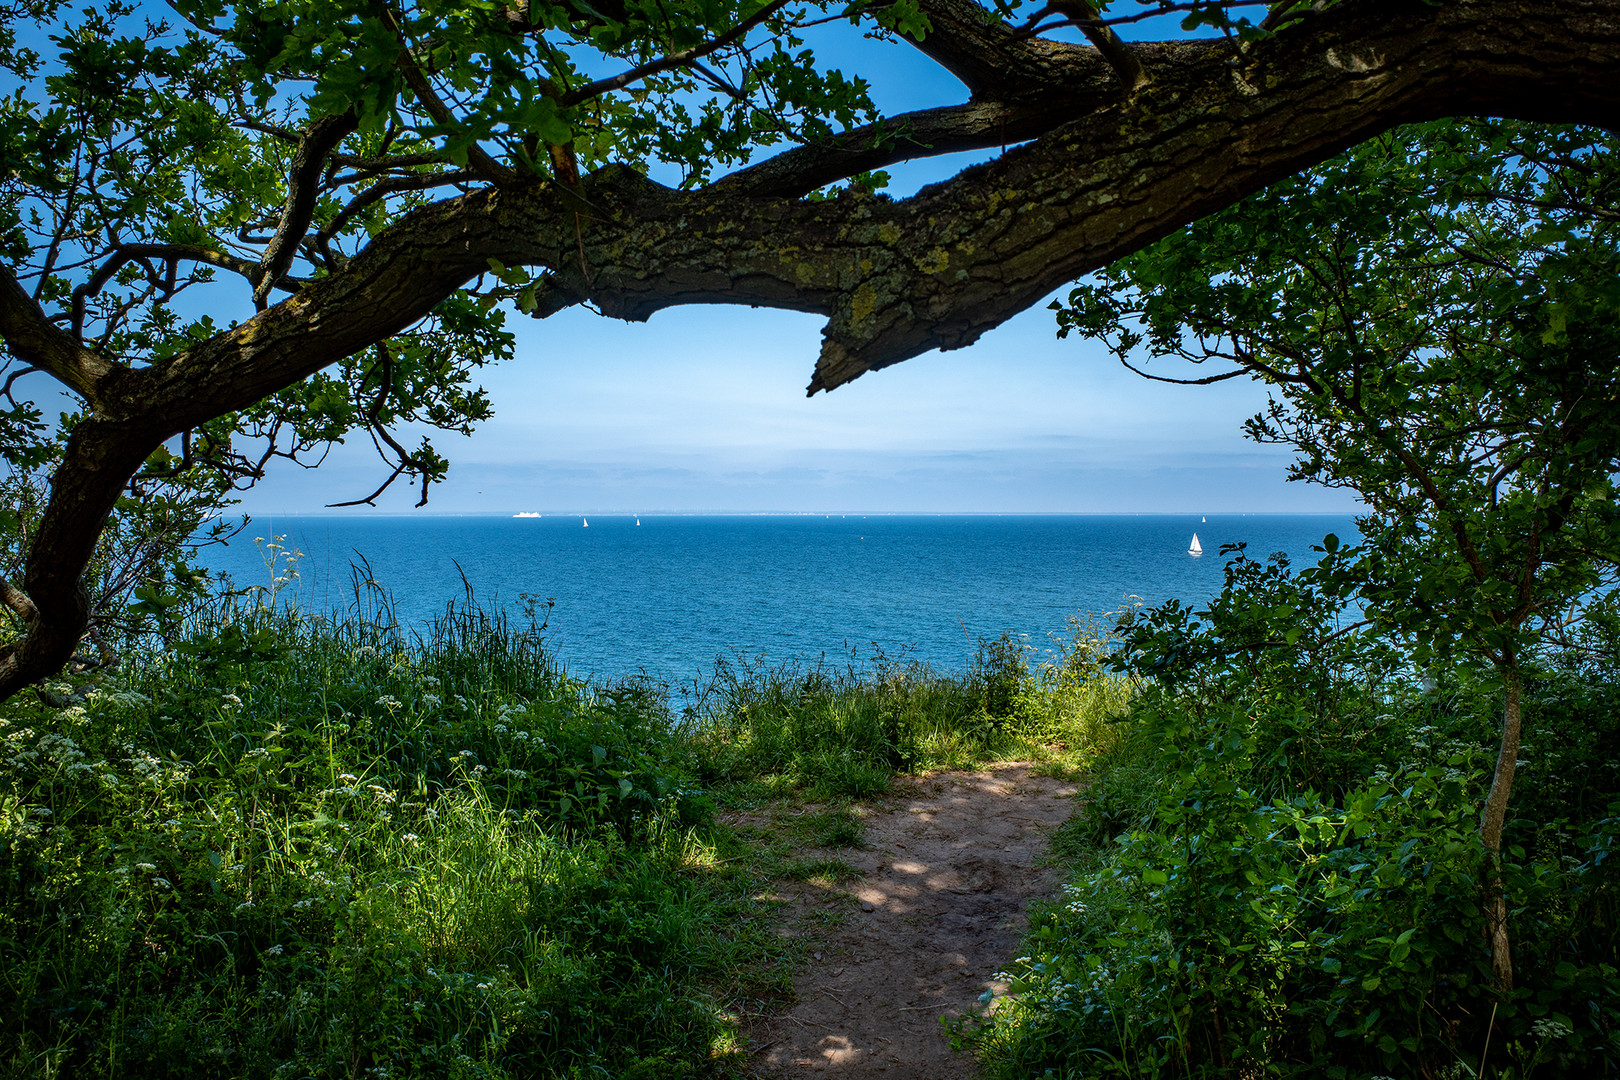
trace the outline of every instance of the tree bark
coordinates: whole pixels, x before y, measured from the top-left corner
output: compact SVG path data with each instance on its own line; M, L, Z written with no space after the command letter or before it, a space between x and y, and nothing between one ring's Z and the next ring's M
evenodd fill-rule
M1501 845L1508 804L1520 746L1522 707L1522 677L1515 662L1510 659L1499 667L1504 689L1503 725L1500 747L1490 790L1482 812L1480 836L1486 850L1486 882L1484 910L1493 974L1502 993L1506 994L1513 989L1513 970L1506 898L1501 866Z
M961 348L1071 280L1399 123L1463 114L1613 125L1620 110L1620 0L1459 0L1434 6L1398 0L1337 3L1252 45L1216 41L1134 46L1149 79L1127 88L1093 49L1020 39L1005 27L982 26L965 0L926 0L945 29L923 49L969 82L975 99L784 153L694 192L666 189L623 167L608 167L567 189L543 180L515 180L425 207L385 229L346 265L245 322L166 360L138 369L95 354L51 319L0 270L0 332L14 357L52 373L86 398L91 414L54 477L51 502L30 554L23 587L40 613L21 641L0 650L0 699L61 668L85 628L80 578L107 515L132 474L164 439L259 400L408 327L495 260L547 272L543 313L588 300L610 315L637 321L679 303L736 303L815 312L829 319L809 389L812 394L931 350ZM901 201L856 194L818 202L798 197L830 181L910 157L1019 141L1032 140Z

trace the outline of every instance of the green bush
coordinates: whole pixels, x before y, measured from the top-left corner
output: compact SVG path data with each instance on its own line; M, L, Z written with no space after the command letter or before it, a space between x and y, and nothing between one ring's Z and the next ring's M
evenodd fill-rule
M1335 602L1312 576L1239 559L1224 594L1204 613L1169 605L1126 629L1123 657L1153 677L1140 685L1109 754L1096 761L1086 805L1057 844L1072 873L1063 898L1034 915L1024 954L1009 967L1011 993L991 1014L958 1026L958 1037L977 1046L990 1077L1197 1076L1463 1076L1612 1075L1620 1053L1620 883L1611 854L1620 825L1620 789L1612 766L1620 740L1620 682L1593 656L1551 664L1527 689L1525 764L1503 855L1518 983L1507 996L1493 982L1481 911L1484 853L1477 836L1479 810L1494 759L1499 692L1486 673L1433 669L1438 685L1426 691L1381 641L1342 631Z
M771 977L761 960L783 947L739 917L755 910L756 882L716 852L717 838L697 827L710 806L685 767L662 697L642 684L596 688L565 677L546 658L537 632L464 610L415 643L374 622L319 620L237 602L202 611L168 646L131 657L124 673L83 697L57 686L51 699L79 702L60 709L16 698L0 709L0 1075L241 1077L687 1075L725 1071L736 1038L713 986L746 964L756 984Z

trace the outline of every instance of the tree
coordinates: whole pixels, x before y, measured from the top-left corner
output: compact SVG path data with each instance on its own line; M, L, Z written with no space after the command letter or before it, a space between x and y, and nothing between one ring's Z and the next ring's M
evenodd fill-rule
M13 460L45 435L38 398L15 398L22 375L45 374L77 400L19 582L1 588L17 637L0 649L0 698L61 667L84 634L92 610L81 579L108 516L128 487L206 470L249 483L275 454L301 458L353 430L371 435L396 476L432 483L445 466L428 441L410 450L391 433L400 421L461 430L488 411L472 380L479 364L509 352L499 303L539 317L578 303L633 320L678 303L743 303L815 311L829 318L811 393L935 348L960 348L1061 284L1398 123L1464 113L1603 123L1617 113L1620 0L1276 3L1255 23L1244 0L1162 0L1110 16L1079 0L1020 8L1018 0L726 0L673 6L657 0L418 0L176 0L172 26L121 0L79 11L56 0L8 0L0 47L9 93L0 116L5 271L0 272L0 332L9 353L7 441ZM886 118L873 107L862 79L819 66L804 37L826 22L911 44L963 81L970 99ZM903 200L873 197L877 169L907 158L1000 147L1000 155ZM1128 44L1114 28L1165 11L1220 35ZM654 166L680 172L675 189L647 179ZM240 321L217 324L205 312L246 307Z
M1437 123L1380 138L1116 264L1073 292L1059 316L1065 329L1100 334L1129 366L1137 350L1223 366L1200 383L1251 373L1277 388L1269 409L1248 424L1251 437L1297 450L1291 477L1353 490L1364 503L1361 550L1335 560L1335 574L1354 586L1368 616L1421 666L1458 652L1489 664L1501 682L1503 711L1499 753L1478 829L1492 866L1485 908L1496 980L1508 991L1513 981L1505 896L1497 862L1521 738L1521 696L1525 674L1548 645L1563 644L1586 610L1620 596L1620 514L1615 506L1620 440L1620 138L1595 129L1496 123Z

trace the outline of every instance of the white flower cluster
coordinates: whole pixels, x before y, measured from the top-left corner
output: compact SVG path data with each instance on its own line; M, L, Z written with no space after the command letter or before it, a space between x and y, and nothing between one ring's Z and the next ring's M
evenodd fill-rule
M152 698L138 692L113 688L105 685L91 694L90 699L99 705L106 704L129 709L145 707L152 704Z

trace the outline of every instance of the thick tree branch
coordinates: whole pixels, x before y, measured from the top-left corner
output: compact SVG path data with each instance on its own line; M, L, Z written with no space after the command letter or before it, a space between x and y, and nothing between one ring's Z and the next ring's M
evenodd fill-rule
M54 325L6 267L0 265L0 337L10 353L25 364L51 374L93 404L99 400L103 382L117 367L106 359L83 347L77 339Z
M356 129L359 119L352 108L339 115L321 118L311 123L299 143L290 170L287 198L275 234L263 253L260 264L261 276L254 289L254 300L263 305L277 281L288 271L311 224L319 195L321 175L332 153L345 137Z
M1054 80L1063 81L1072 67L1098 63L1096 54L1077 45L1050 41L1017 33L975 0L920 0L919 7L932 28L922 41L906 40L958 78L976 99L1010 99L1029 96L1051 87Z

